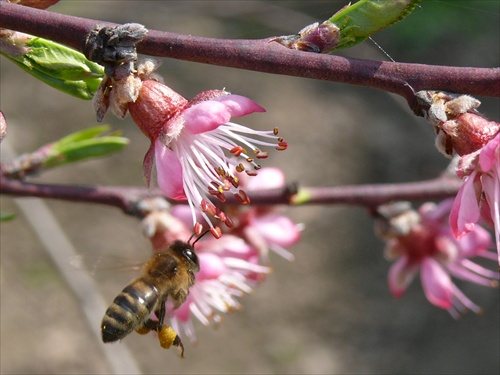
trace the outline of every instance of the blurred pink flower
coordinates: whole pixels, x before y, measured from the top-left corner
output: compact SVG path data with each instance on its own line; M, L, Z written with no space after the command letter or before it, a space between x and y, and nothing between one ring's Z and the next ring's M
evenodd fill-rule
M231 214L233 218L235 226L229 230L229 232L240 236L244 239L259 252L262 257L264 262L268 262L268 253L270 249L284 258L291 261L294 260L294 255L286 249L292 246L300 240L301 234L301 226L292 221L289 217L277 212L275 206L246 206L244 207L235 207ZM265 189L283 188L285 185L285 177L283 172L277 168L263 168L258 175L252 178L245 178L245 175L240 181L240 186L244 187L246 191L257 191Z
M454 235L459 239L474 230L476 224L482 216L488 223L492 223L495 230L495 239L498 256L498 263L500 267L500 133L499 133L487 143L479 150L473 153L462 156L459 163L457 174L461 177L465 177L465 181L457 195L450 214L450 224L453 230Z
M221 320L220 313L227 313L240 309L238 298L250 293L257 284L265 280L265 276L271 271L269 267L262 265L260 253L241 238L227 233L219 239L209 236L203 237L194 245L200 264L200 270L195 276L195 283L191 288L187 300L177 309L168 301L166 318L177 333L194 341L196 337L193 322L193 317L206 326L218 324ZM192 236L189 229L190 209L185 205L178 205L172 208L165 206L166 202L159 199L144 200L138 209L146 216L142 222L144 233L151 241L155 250L161 250L171 241L178 239L186 241Z
M395 235L387 241L386 254L389 258L397 258L390 270L388 278L390 290L397 297L401 297L417 273L420 273L421 282L427 299L433 304L441 308L448 310L453 317L458 317L460 313L468 309L476 312L480 311L479 307L463 294L451 280L451 276L484 286L497 286L500 273L482 267L468 259L478 256L493 259L493 254L487 250L492 246L490 233L477 224L468 234L460 240L455 239L447 220L453 200L449 199L437 205L430 203L424 204L418 211L416 216L413 210L413 224L407 232Z
M256 284L263 279L263 275L270 273L270 268L260 265L258 253L240 238L226 234L220 239L210 238L202 239L196 243L196 249L200 264L200 271L196 275L196 282L190 289L190 293L185 303L175 311L171 304L167 302L167 316L173 329L182 336L187 336L193 343L196 339L192 318L193 316L205 326L216 325L221 322L220 313L227 313L238 310L242 307L236 298L252 292Z
M287 144L277 134L277 128L270 131L258 131L230 122L232 117L238 117L257 112L265 112L263 108L248 98L219 90L214 90L202 92L189 102L163 84L153 80L146 80L142 84L138 99L128 105L129 112L136 123L152 142L144 161L144 173L149 183L153 164L156 163L158 185L169 198L177 200L187 200L192 210L192 219L197 233L201 224L196 218L195 208L199 209L204 220L209 226L215 237L220 237L222 230L211 222L211 216L231 227L231 219L212 204L209 196L215 197L224 202L226 192L232 193L241 204L249 204L248 195L239 186L239 179L233 171L234 167L239 174L244 171L250 176L256 175L260 166L253 160L267 158L267 152L262 152L261 147L273 147L279 150L287 149ZM235 159L230 159L226 156L225 151L251 164L252 170L247 170Z

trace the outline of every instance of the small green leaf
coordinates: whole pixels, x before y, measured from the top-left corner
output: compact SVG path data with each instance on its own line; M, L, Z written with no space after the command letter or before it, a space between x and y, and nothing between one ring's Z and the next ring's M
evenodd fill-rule
M43 163L43 167L48 168L76 162L91 158L96 158L106 156L120 151L129 143L128 139L117 135L118 133L102 136L102 134L110 130L110 126L104 125L83 130L66 136L50 146L50 150L46 158Z
M90 100L99 86L100 82L104 76L104 68L97 64L86 59L84 55L74 50L54 42L42 38L34 37L25 44L29 51L23 54L16 56L7 54L5 50L1 51L4 55L23 69L45 83L59 90L82 99Z
M291 203L294 205L298 205L305 204L310 201L311 197L311 195L310 191L305 188L301 188L297 193L297 194L293 196L292 201Z
M8 221L13 220L16 216L16 215L12 213L8 213L0 212L0 221Z
M415 8L421 0L361 0L353 4L346 6L332 16L329 21L337 26L340 30L340 38L338 44L330 52L341 49L349 48L364 41L373 34L407 17Z

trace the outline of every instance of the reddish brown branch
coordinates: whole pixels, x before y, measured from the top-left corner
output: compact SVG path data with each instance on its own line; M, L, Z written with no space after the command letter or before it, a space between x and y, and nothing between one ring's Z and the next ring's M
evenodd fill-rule
M294 204L346 204L373 207L392 201L403 200L429 200L442 199L456 194L461 184L456 178L441 177L433 180L409 183L387 184L376 184L353 186L329 187L316 188L312 187L306 187L298 189L289 186L279 189L249 192L251 202L255 205ZM0 179L0 194L46 198L70 201L102 204L116 207L128 214L136 214L135 205L142 199L154 196L163 196L161 191L143 188L116 186L84 186L29 183L10 179L3 176ZM239 204L236 200L228 195L227 204Z
M145 39L137 46L138 52L145 54L270 73L304 77L376 88L401 95L413 107L414 91L434 89L476 95L500 97L500 68L451 67L362 60L290 50L276 43L269 42L269 39L257 40L226 40L206 38L150 30ZM1 12L0 27L12 29L47 38L67 45L81 51L87 34L96 24L105 25L116 25L106 22L69 16L3 2L0 5Z

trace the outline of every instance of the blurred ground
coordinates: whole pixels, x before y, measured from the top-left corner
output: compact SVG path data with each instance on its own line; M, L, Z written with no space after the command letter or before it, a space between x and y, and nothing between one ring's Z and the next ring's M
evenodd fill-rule
M121 344L130 347L143 373L202 374L298 374L386 373L391 374L499 374L499 291L458 282L459 287L486 311L480 317L469 313L456 322L447 313L429 305L416 281L402 300L395 300L387 290L386 277L389 265L382 257L383 244L373 236L372 221L363 209L341 206L289 208L289 215L306 226L302 242L293 249L297 259L292 264L274 256L274 273L250 296L243 299L244 311L228 316L216 331L197 326L198 345L186 344L186 359L180 360L174 351L163 351L151 337L130 336ZM188 98L203 90L221 87L253 99L268 109L266 115L255 115L241 121L264 130L277 125L291 147L286 152L274 155L266 162L284 168L288 179L310 187L362 183L415 181L434 177L448 164L433 148L433 133L423 120L413 116L402 99L372 89L175 61L165 60L160 72L170 86ZM73 294L66 286L22 215L15 222L1 223L1 342L0 371L5 374L106 373L110 370ZM218 38L256 38L293 33L312 21L325 19L347 1L61 1L52 11L116 22L140 22L148 28ZM397 61L463 66L499 66L499 2L487 1L423 1L421 7L408 20L376 35L375 39ZM0 62L1 106L9 125L7 140L18 153L27 152L78 129L95 125L91 103L76 100L39 83L2 58ZM150 245L140 235L137 222L112 208L54 201L46 201L79 253L87 255L146 259ZM127 117L123 122L109 115L104 119L131 139L131 145L120 155L49 171L36 181L59 183L143 185L141 163L148 143ZM111 301L131 276L117 272L105 272L94 275L106 300ZM385 59L370 42L342 54L360 58ZM500 119L499 100L483 98L482 112L496 120ZM1 197L1 211L20 212L10 197Z

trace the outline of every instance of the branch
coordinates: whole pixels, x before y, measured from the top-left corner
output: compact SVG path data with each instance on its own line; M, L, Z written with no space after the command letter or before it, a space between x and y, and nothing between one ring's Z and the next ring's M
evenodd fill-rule
M144 54L256 71L317 79L370 87L398 94L406 99L412 109L414 105L414 92L422 90L439 90L495 97L500 97L500 68L483 68L439 66L352 59L331 55L326 55L290 50L268 39L254 40L229 40L206 38L151 30L142 42L137 45L138 52ZM64 15L4 2L0 2L0 26L53 40L82 51L86 36L95 25L117 26L112 23Z
M444 176L431 180L409 183L383 184L374 184L354 186L326 187L304 187L299 189L295 186L289 186L279 189L247 192L253 205L266 205L289 204L295 205L312 204L344 204L374 207L391 201L406 200L432 200L441 199L455 195L462 184L455 178ZM141 199L157 196L165 197L160 190L155 189L115 186L85 186L29 183L0 176L0 194L56 199L69 201L93 203L108 205L120 208L125 214L137 215L136 205ZM225 204L239 204L233 197L228 196ZM184 203L172 201L172 203Z

